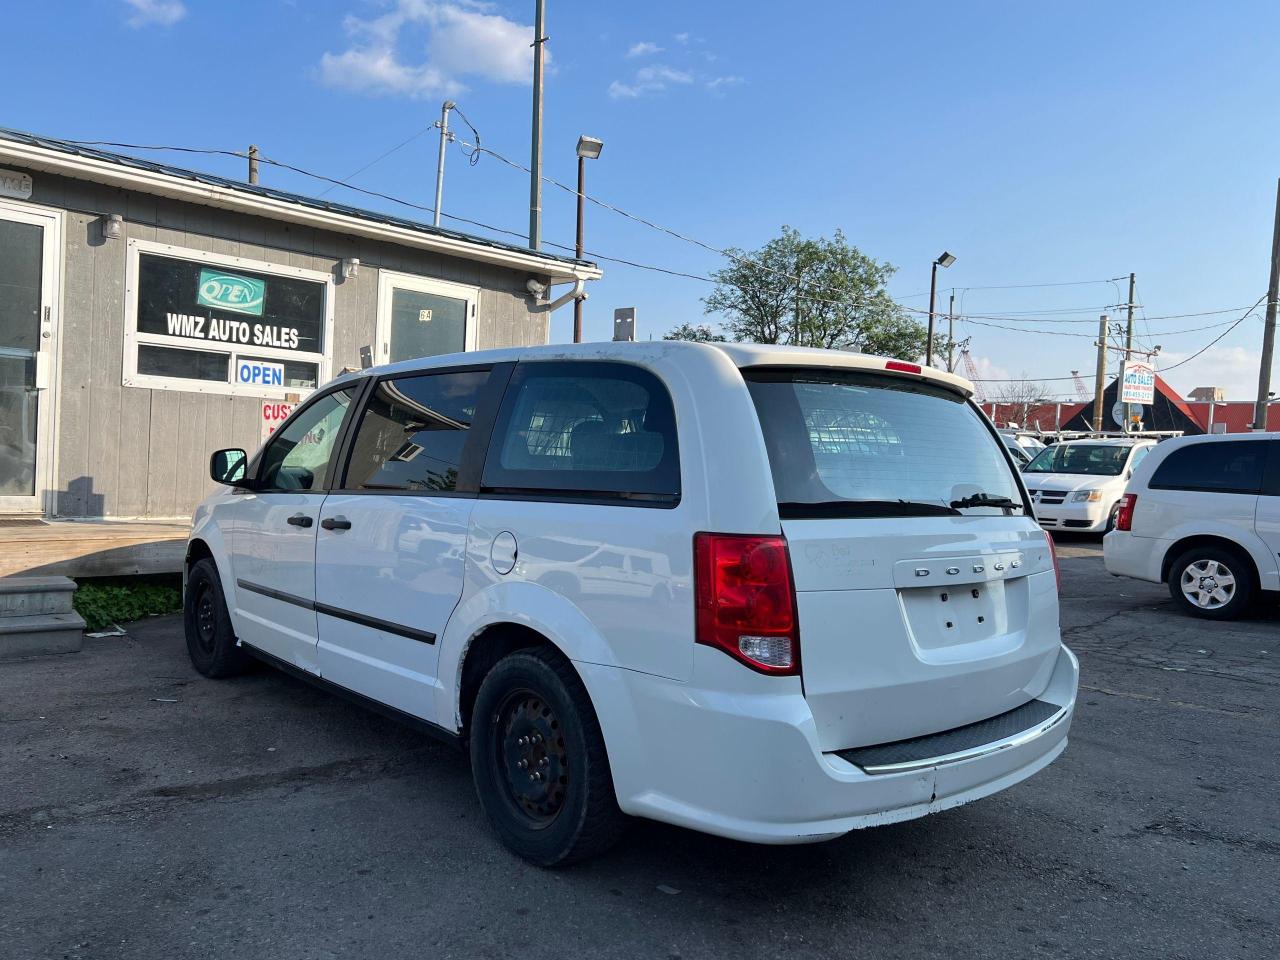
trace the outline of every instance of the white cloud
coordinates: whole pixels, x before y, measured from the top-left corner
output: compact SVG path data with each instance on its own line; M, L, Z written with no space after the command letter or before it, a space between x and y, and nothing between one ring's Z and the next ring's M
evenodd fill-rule
M686 85L694 82L694 76L689 72L658 64L638 69L630 82L613 81L609 88L609 95L615 99L636 98L649 94L661 93L667 90L673 85Z
M188 12L185 6L180 0L123 0L132 11L126 22L130 27L139 28L150 25L171 26L184 18Z
M641 41L632 45L626 53L627 58L632 58L653 55L663 52L664 48L654 43L647 41Z
M349 15L343 25L352 42L340 53L324 52L320 62L320 78L326 85L373 95L387 94L417 97L457 95L466 89L464 78L474 77L495 82L526 84L531 81L533 28L489 12L487 5L461 0L395 0L393 8L383 15L368 20Z
M717 93L723 93L725 89L744 84L746 81L744 77L736 75L728 75L724 76L717 76L706 81L706 86L708 90Z
M1227 400L1247 400L1255 397L1259 370L1259 355L1257 350L1239 346L1220 346L1211 348L1201 355L1165 375L1161 374L1184 400L1191 390L1199 386L1216 386L1225 388ZM1189 356L1191 352L1163 351L1157 359L1157 366L1167 368Z
M676 42L682 45L686 45L690 42L691 36L688 32L683 32L673 35Z

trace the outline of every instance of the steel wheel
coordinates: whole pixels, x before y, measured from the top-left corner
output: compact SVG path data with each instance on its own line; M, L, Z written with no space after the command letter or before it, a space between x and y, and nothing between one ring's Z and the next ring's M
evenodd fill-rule
M195 602L196 640L199 648L206 653L213 655L217 640L217 600L211 583L203 583L199 591Z
M1237 583L1235 575L1224 563L1210 558L1190 563L1183 571L1180 584L1182 592L1189 602L1203 610L1217 610L1229 604L1236 595Z
M517 689L508 694L499 706L495 726L499 732L494 759L507 789L507 800L535 829L551 825L564 807L569 781L569 761L560 721L552 707L539 694L527 689Z

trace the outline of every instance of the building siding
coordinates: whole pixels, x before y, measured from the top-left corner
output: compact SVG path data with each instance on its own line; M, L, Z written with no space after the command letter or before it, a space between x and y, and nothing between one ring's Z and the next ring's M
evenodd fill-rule
M253 450L259 445L259 398L123 387L123 341L126 318L126 255L130 238L332 273L336 276L332 354L332 372L359 365L359 349L374 342L380 270L385 269L480 287L475 330L478 349L546 343L548 317L529 310L534 303L525 290L527 273L41 173L34 172L33 204L64 210L64 248L60 362L56 386L55 491L52 497L53 512L59 517L185 517L209 491L208 456L216 448L236 446ZM103 241L99 218L113 212L125 217L123 238ZM338 268L342 258L359 257L358 277L343 281Z

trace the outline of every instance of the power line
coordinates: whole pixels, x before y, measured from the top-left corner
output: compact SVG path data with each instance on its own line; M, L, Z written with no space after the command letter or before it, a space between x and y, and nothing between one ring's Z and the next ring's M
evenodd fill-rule
M1189 357L1158 371L1164 373L1176 368L1197 358L1228 335L1237 327L1267 299L1266 293L1243 315L1225 331Z
M340 185L349 186L349 181L353 179L423 135L435 126L430 125L418 131L405 140L389 149L342 180ZM317 195L317 199L332 191L338 184L334 184L327 187Z

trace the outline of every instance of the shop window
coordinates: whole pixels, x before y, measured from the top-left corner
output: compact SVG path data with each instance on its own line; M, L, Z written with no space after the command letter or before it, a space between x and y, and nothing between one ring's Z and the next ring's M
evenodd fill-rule
M128 253L127 316L124 347L124 386L276 397L314 389L330 377L333 288L330 274L132 239Z

